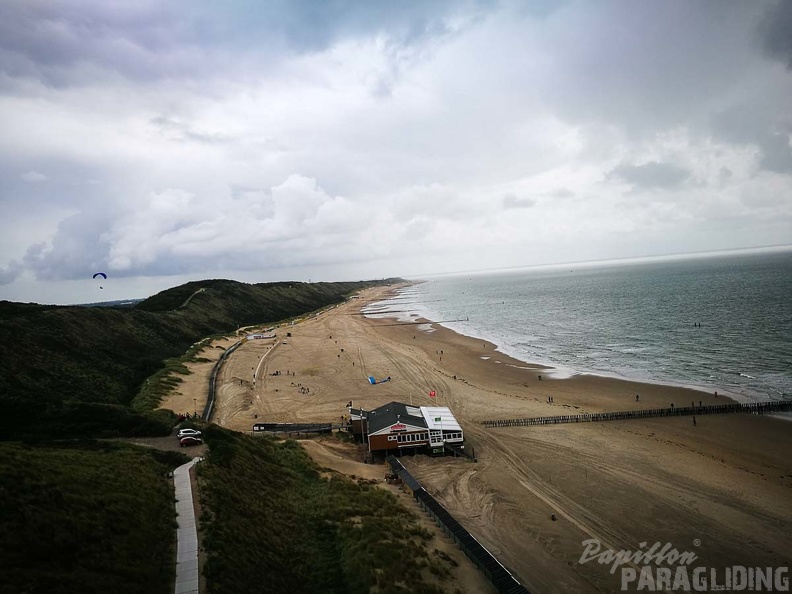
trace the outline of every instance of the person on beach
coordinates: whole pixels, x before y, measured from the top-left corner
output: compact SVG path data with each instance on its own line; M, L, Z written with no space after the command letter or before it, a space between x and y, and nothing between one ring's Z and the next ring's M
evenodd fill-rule
M639 396L640 395L636 394L636 402L640 401L639 400Z
M693 416L693 426L695 427L697 424L695 416Z

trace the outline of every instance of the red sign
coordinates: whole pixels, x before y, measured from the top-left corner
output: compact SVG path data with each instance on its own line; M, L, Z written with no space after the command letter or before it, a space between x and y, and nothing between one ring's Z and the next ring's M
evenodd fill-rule
M436 397L436 391L433 390L429 392L429 396L433 398Z
M406 425L399 423L392 425L390 428L391 431L406 431L407 428Z

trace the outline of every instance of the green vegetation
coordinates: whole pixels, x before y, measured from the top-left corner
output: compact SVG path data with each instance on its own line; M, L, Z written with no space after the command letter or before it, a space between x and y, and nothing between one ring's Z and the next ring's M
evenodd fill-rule
M350 293L377 283L278 283L254 286L228 281L204 281L166 291L131 307L60 307L0 302L0 459L0 593L171 593L175 563L175 515L173 485L167 473L186 461L185 455L84 438L168 434L175 423L174 413L157 409L162 397L179 382L187 361L196 361L203 339L229 332L240 326L274 323L339 303ZM320 471L296 442L250 437L198 422L209 447L206 461L198 465L205 534L205 575L213 594L248 592L438 594L450 564L429 546L432 536L390 493L367 483Z
M260 592L321 593L439 593L445 591L426 578L432 574L435 581L448 575L447 563L426 549L433 536L388 492L362 481L358 483L334 473L326 479L301 447L294 441L279 442L273 438L245 436L209 425L203 434L210 448L206 461L198 466L205 538L203 545L207 556L205 572L209 587L214 594Z
M175 555L175 516L172 481L166 475L188 459L181 454L164 452L111 442L77 442L43 444L34 447L12 443L0 443L0 576L0 593L40 592L55 593L171 593Z
M370 282L344 283L275 283L252 285L225 280L210 280L191 283L162 292L130 308L45 306L0 302L0 417L0 439L60 438L147 435L165 435L174 424L174 416L153 412L175 375L181 357L199 340L231 331L242 325L272 323L337 303L353 292L380 283ZM171 366L146 389L145 381L167 365Z

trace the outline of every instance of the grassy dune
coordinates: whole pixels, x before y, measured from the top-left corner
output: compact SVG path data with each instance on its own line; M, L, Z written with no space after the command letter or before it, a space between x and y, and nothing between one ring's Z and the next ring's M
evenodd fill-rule
M356 482L337 474L321 471L296 442L243 435L212 426L204 433L210 448L207 460L198 466L205 535L204 546L207 557L205 572L210 590L213 594L259 592L364 594L370 592L393 593L439 593L447 591L441 586L443 577L448 574L448 561L433 553L432 534L418 524L414 515L401 506L391 493L362 481Z
M280 283L249 285L227 281L203 281L168 290L131 308L41 306L0 301L0 487L0 593L171 593L175 560L175 517L173 485L168 473L187 459L180 453L158 451L93 438L168 434L176 421L170 412L155 410L160 399L184 371L183 362L195 357L194 343L242 325L274 323L340 302L350 293L377 283ZM431 535L387 491L320 470L296 443L253 438L208 425L205 435L209 447L207 460L198 466L205 533L205 573L212 593L281 592L298 593L439 593L450 562L431 549Z
M117 443L85 441L32 446L12 443L0 443L0 593L6 593L146 593L171 592L175 554L175 518L172 481L167 474L186 460L186 456Z
M132 308L92 307L60 307L0 302L0 417L0 440L46 438L101 437L166 434L174 421L174 417L153 412L159 403L155 397L136 399L148 378L164 367L166 361L183 356L194 343L206 337L230 332L241 325L274 323L340 302L352 292L380 283L370 282L344 283L273 283L252 285L226 280L206 280L175 287L144 300Z

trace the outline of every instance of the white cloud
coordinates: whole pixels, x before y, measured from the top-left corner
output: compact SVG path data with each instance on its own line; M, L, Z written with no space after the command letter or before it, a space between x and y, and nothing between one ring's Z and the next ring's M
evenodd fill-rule
M790 242L792 227L788 197L792 188L792 114L787 99L792 92L786 45L764 13L787 10L761 3L611 2L488 3L470 2L344 3L332 15L311 1L265 3L259 6L143 2L128 6L89 0L68 7L39 1L11 0L0 7L0 166L4 215L0 258L6 295L20 296L32 276L54 293L98 266L147 286L192 276L256 275L269 280L303 274L357 278L586 259Z

